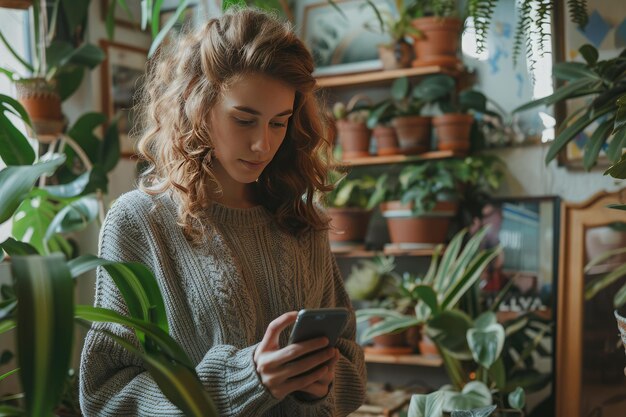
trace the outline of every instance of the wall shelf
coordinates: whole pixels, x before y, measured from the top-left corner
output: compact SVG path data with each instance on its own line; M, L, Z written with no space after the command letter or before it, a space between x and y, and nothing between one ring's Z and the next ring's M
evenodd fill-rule
M434 252L434 248L418 249L394 249L386 248L385 250L375 251L371 251L359 249L353 250L345 250L342 248L331 248L331 250L336 257L347 258L356 258L361 257L366 258L370 258L380 254L398 256L428 257L432 256Z
M408 365L434 367L439 367L444 364L440 356L425 356L416 354L408 355L375 354L366 352L365 355L365 363L378 363L389 364Z
M363 157L344 160L340 161L340 166L366 166L390 164L408 163L417 161L442 159L467 156L468 154L450 151L432 151L416 155L400 155L378 156Z
M360 73L321 77L317 77L317 86L321 88L352 87L350 86L383 84L405 76L411 78L436 74L447 74L453 76L458 76L462 71L439 66L424 66L426 67L407 68L392 70L388 70Z

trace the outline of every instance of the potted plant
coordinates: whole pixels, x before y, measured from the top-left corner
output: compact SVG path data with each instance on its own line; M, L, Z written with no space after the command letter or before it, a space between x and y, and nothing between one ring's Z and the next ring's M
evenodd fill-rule
M391 120L391 125L396 129L401 154L413 154L427 152L430 148L431 131L430 130L431 118L421 115L424 106L437 101L447 94L449 90L454 88L454 79L447 76L436 75L425 78L412 88L407 77L402 77L395 80L391 87L391 97L375 105L368 119L368 127L373 127L384 121Z
M417 165L410 165L404 168L397 177L390 177L385 174L379 178L372 200L381 203L381 211L387 222L392 243L413 246L434 245L445 241L451 219L456 213L458 206L458 196L457 179L451 165L450 161L430 161Z
M413 20L412 26L420 32L420 36L414 36L415 61L411 64L415 67L426 66L442 66L456 69L460 64L460 59L456 56L463 22L458 16L456 0L417 0L411 8Z
M342 174L336 171L330 171L329 176L330 181L335 184L335 188L325 196L327 211L331 219L329 234L331 242L355 243L364 241L373 207L369 202L375 188L376 182L374 178L367 176L349 179L347 174Z
M378 45L379 56L385 70L389 70L408 67L411 65L413 48L406 40L411 36L416 36L420 34L411 24L410 10L405 6L405 2L401 0L396 0L395 5L397 16L388 11L379 9L374 2L368 1L367 5L373 8L377 21L377 25L365 24L366 29L379 33L386 34L391 38L389 44L382 44Z
M333 115L336 121L336 126L342 153L342 159L356 158L369 156L369 151L371 135L371 129L367 128L366 121L370 112L369 107L361 106L357 107L357 103L361 100L370 100L365 95L356 95L348 102L347 106L342 102L336 102L333 107Z
M587 98L591 100L590 104L571 114L561 125L555 139L551 144L545 159L547 163L554 159L562 149L592 123L598 121L599 125L584 148L583 165L588 171L596 164L599 153L605 143L609 142L606 154L613 163L619 162L626 139L626 131L623 124L615 123L616 119L624 117L617 110L624 102L626 95L626 48L618 56L607 60L599 60L598 50L587 43L578 50L586 62L563 62L554 64L553 73L555 78L566 81L564 85L557 88L554 93L546 97L529 102L517 108L514 112L522 111L541 105L551 105L566 102L573 99Z
M489 114L493 116L498 117L497 113L487 110L486 106L487 102L486 96L478 91L470 90L464 90L457 94L453 89L449 89L447 94L437 100L437 105L442 114L433 117L433 124L435 128L438 149L465 153L469 151L472 141L470 133L479 134L479 132L475 125L475 118L468 112L471 110ZM443 75L434 81L450 83L450 81L444 81L448 76ZM474 138L474 142L478 141Z

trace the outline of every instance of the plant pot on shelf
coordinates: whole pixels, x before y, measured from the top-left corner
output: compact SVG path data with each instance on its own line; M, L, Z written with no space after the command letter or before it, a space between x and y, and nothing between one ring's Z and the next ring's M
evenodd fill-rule
M475 119L471 115L460 113L449 113L433 117L433 124L435 131L435 135L437 139L437 148L442 151L447 151L468 152L470 148L470 137L471 127Z
M410 67L412 59L412 49L411 45L404 41L400 41L392 44L382 44L378 45L378 49L379 57L383 65L383 70L391 70Z
M436 346L432 340L424 332L422 326L421 331L421 337L418 343L419 353L424 356L439 356L439 352Z
M446 238L450 223L458 208L458 203L449 201L439 201L431 212L418 216L412 214L412 204L403 204L399 201L381 202L381 211L386 220L392 244L424 244L429 246L444 243Z
M365 347L365 351L369 353L381 354L400 355L411 354L413 351L413 347L408 344L407 337L407 330L402 331L402 332L386 334L372 338L373 345ZM381 318L375 317L369 320L370 326L382 320Z
M22 9L28 9L32 4L32 0L0 0L0 8Z
M412 25L422 33L422 37L414 37L415 60L411 63L413 67L430 66L442 66L452 68L457 68L460 64L460 60L457 56L457 53L462 25L461 20L457 18L445 17L423 17L412 20Z
M393 119L391 124L395 127L399 145L400 153L406 155L423 153L430 150L431 132L431 118L422 116L401 116Z
M398 140L397 136L396 131L393 127L383 126L376 126L373 131L373 136L376 141L376 151L379 156L400 154L400 152Z
M365 122L354 122L346 120L337 120L337 131L342 149L342 158L345 159L363 157L369 156L369 151L371 135L371 130L367 128Z
M362 208L328 208L327 212L331 219L329 233L329 239L334 242L363 242L365 238L371 214L371 210L367 210Z
M35 132L37 137L42 135L52 137L63 132L66 122L61 110L61 100L54 85L41 78L21 80L16 83L17 99L27 112L31 120Z

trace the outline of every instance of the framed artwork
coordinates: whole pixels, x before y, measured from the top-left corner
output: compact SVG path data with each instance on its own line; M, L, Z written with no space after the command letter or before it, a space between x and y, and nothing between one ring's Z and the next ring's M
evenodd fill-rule
M584 44L591 44L599 51L600 59L606 59L614 57L626 47L626 2L617 2L601 0L587 0L589 19L584 31L572 23L566 14L565 5L557 8L557 19L559 24L556 33L563 36L557 36L557 61L584 61L577 50ZM569 143L559 157L559 162L564 165L577 168L582 167L583 150L592 134L604 120L600 119L590 125ZM581 107L588 106L591 100L587 98L570 100L565 105L560 107L557 113L557 125L573 112ZM610 162L602 150L597 161L599 166L608 166ZM603 150L609 145L605 144Z
M511 323L522 316L530 320L524 329L525 336L538 341L531 359L518 374L535 380L535 389L541 386L540 390L528 394L529 415L554 415L546 410L553 410L555 397L554 371L555 359L554 339L556 324L556 284L558 273L561 199L554 196L540 197L508 198L496 199L484 207L481 224L474 224L473 229L486 225L490 226L483 242L483 248L489 248L500 245L503 251L485 270L480 280L481 297L487 307L491 307L495 301L500 301L495 313L499 321ZM509 341L519 353L526 349L527 341L519 333ZM508 288L503 297L498 298L504 288Z
M378 57L377 44L388 43L390 39L385 35L367 30L364 25L368 23L375 26L377 22L374 10L361 0L340 0L334 1L347 17L345 18L325 0L318 0L303 5L302 16L299 24L301 37L310 50L314 58L316 67L315 74L319 76L335 74L378 70L382 69L382 64ZM381 11L394 12L394 6L390 0L372 0Z
M129 134L135 122L135 116L133 112L133 99L145 72L145 67L147 59L147 50L128 45L126 45L102 40L100 44L106 55L102 68L102 103L103 111L109 119L118 116L118 123L121 155L128 157L133 155L135 147L130 138Z
M118 3L115 8L114 21L116 25L137 30L141 30L141 0L126 0L125 2L128 8L128 11L124 10ZM107 16L108 11L112 3L118 0L100 0L101 4L101 17L104 22Z
M626 204L626 188L613 193L600 192L584 203L565 203L562 209L562 237L560 247L560 262L558 288L556 363L556 417L619 416L626 415L626 376L623 371L625 359L613 311L613 297L624 281L615 282L587 301L584 296L586 284L595 278L615 270L620 265L626 264L626 257L620 255L610 258L586 271L585 265L598 255L612 249L626 247L626 233L622 227L626 221L626 215L624 211L607 208L610 203Z

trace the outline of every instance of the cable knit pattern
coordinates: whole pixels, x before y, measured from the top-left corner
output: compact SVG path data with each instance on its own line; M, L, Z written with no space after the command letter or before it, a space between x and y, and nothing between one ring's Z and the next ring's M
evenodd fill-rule
M317 232L298 238L279 231L270 213L262 207L235 209L216 204L212 204L210 216L218 232L199 247L190 246L177 223L176 203L167 195L152 197L140 191L134 191L119 197L109 212L100 234L100 257L116 261L137 261L145 264L154 272L165 301L170 333L194 362L200 380L215 402L221 416L316 417L347 415L363 402L365 387L365 370L362 351L355 341L355 318L325 232ZM283 313L300 308L343 306L350 308L351 318L337 345L341 353L332 390L325 398L307 403L291 396L279 402L262 386L253 361L253 354L269 323ZM80 373L80 403L84 416L182 416L182 412L164 396L140 359L127 352L99 330L107 329L139 346L133 331L123 326L108 324L94 324L87 336L82 354ZM124 300L106 271L98 269L95 305L128 314ZM286 343L288 336L286 331L280 341Z

